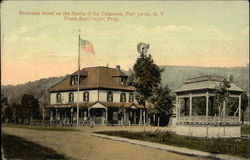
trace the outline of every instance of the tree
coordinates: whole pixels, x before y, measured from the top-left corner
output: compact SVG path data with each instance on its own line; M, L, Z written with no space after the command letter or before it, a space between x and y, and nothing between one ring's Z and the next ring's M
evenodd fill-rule
M229 96L229 94L228 90L231 86L230 82L225 78L224 80L220 82L218 86L215 87L215 93L216 93L215 97L216 99L216 103L219 109L219 122L223 113L223 116L225 116L225 113L223 112L225 108L225 103ZM217 135L219 136L220 121L218 124L218 130ZM223 109L222 107L223 105Z
M139 104L144 106L144 112L145 110L146 104L149 100L149 98L153 95L154 89L158 87L161 81L161 74L162 70L155 64L151 55L147 55L147 49L150 47L144 43L139 43L137 47L140 56L141 57L137 58L136 62L133 67L134 71L131 76L130 80L133 80L130 84L134 86L137 90L136 97L136 99ZM145 111L144 113L144 126L145 124Z
M13 110L13 117L14 123L20 123L20 120L23 120L22 107L20 105L14 104L11 106Z
M156 88L153 95L150 99L150 101L153 105L154 114L155 112L158 116L157 126L159 127L160 121L160 117L161 113L167 113L167 115L171 115L172 114L173 102L172 104L173 98L173 96L171 91L169 87L167 85L164 87L160 87Z
M4 109L3 118L5 121L5 122L10 123L12 121L13 117L13 112L10 106L7 106L5 110Z
M3 121L4 116L3 116L6 109L8 105L8 102L6 97L5 96L3 91L1 89L1 120Z
M242 117L241 115L242 119L242 124L244 124L244 113L246 110L248 106L249 98L247 94L245 93L247 92L243 92L242 96L241 97L242 100L241 103Z
M219 108L219 115L221 118L222 114L226 115L224 114L226 113L222 112L222 106L224 109L225 105L222 104L228 99L229 95L229 94L228 90L231 86L230 82L226 79L223 80L223 81L219 83L219 85L215 87L215 89L216 97L215 95L217 105Z
M33 123L33 118L39 118L40 116L39 107L39 103L38 99L35 99L32 95L24 94L22 99L21 101L22 107L22 111L24 118L29 120L29 122Z

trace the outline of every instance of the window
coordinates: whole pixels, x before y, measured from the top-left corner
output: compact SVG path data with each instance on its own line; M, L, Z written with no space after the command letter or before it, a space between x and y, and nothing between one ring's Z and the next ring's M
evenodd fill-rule
M71 79L71 85L77 85L78 83L78 76L72 76Z
M120 96L120 102L126 102L126 94L125 93L121 93Z
M58 93L56 95L56 102L59 102L57 103L61 102L61 95L62 94Z
M131 93L129 95L129 102L134 102L134 95L135 94Z
M121 77L121 85L124 86L127 84L127 77Z
M83 95L83 101L89 101L89 92L84 92Z
M71 91L71 93L69 93L69 102L73 102L74 100L74 95Z
M113 100L113 93L111 92L107 92L107 100L108 102L112 102Z

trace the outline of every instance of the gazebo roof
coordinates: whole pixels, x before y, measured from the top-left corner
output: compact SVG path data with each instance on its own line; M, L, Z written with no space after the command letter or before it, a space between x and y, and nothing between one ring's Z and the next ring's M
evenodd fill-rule
M175 93L187 92L203 90L211 90L215 89L215 87L221 83L225 78L225 77L216 76L208 75L204 75L206 76L197 77L189 79L188 79L179 87L175 90ZM230 83L231 87L230 86L229 91L238 92L242 92L244 91L233 83L232 82Z

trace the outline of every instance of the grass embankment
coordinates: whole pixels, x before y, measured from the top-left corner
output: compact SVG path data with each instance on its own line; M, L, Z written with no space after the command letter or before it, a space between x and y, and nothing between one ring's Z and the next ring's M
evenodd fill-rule
M81 131L75 128L70 127L66 127L50 126L32 126L28 125L16 124L5 124L3 125L4 127L17 128L30 129L35 130L50 131Z
M101 132L95 132L97 133L127 138L140 140L154 142L164 144L181 147L184 147L192 149L197 150L208 152L216 154L229 154L233 155L247 158L250 157L250 152L249 154L250 146L250 141L246 139L241 139L233 138L229 139L209 138L200 138L190 137L180 136L173 133L167 132L162 132L158 131L154 132L138 132L118 131L105 131Z
M20 137L15 136L6 134L2 134L2 145L4 156L7 159L34 159L38 160L51 159L69 159L65 157L65 156L58 153L52 149L30 142Z

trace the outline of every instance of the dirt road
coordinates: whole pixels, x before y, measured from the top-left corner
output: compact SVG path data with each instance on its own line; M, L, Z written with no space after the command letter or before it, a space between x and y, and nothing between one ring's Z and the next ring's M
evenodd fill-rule
M129 127L125 128L117 127L98 127L100 126L92 128L88 127L78 127L82 132L56 131L42 131L26 129L15 128L3 127L2 131L8 134L19 136L29 140L47 147L52 148L58 152L63 154L69 157L79 160L184 160L194 160L203 159L205 158L187 156L150 148L129 144L127 143L108 140L91 136L92 131L113 130L130 130L137 131L143 129L140 127ZM146 130L155 130L155 128L148 127Z

